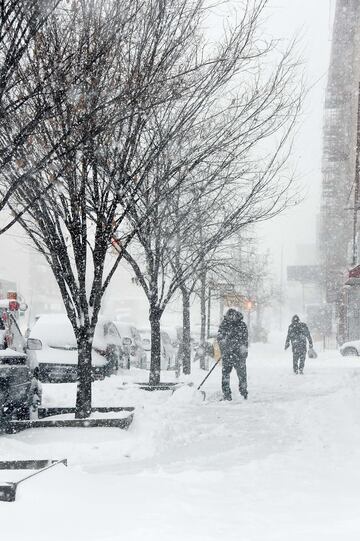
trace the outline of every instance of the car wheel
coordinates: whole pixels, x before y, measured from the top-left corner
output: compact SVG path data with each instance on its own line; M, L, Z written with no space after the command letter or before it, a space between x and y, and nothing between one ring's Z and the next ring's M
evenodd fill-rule
M359 354L356 348L354 347L345 347L341 352L343 356L359 356Z

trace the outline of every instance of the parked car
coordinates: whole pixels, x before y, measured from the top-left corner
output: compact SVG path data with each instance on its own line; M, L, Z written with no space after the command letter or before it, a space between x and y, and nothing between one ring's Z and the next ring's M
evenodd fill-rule
M178 346L182 339L182 327L179 326L161 325L161 330L162 332L166 332L170 339L173 346L174 349Z
M167 370L175 370L175 355L176 351L173 345L170 337L168 332L161 330L161 340L162 354L165 360Z
M143 347L145 351L151 351L151 333L149 332L144 331L140 331L140 333L142 337L142 341Z
M142 341L143 348L146 354L147 362L146 368L150 370L151 354L151 334L150 329L141 329L139 330Z
M32 368L25 350L26 342L17 324L16 320L10 312L2 309L0 324L0 425L6 420L10 418L25 419L29 419L31 414L36 410L41 401L41 385L38 379L38 368Z
M175 355L176 349L173 345L169 335L167 331L161 330L161 370L169 370L175 369ZM147 353L148 363L148 367L150 367L151 343L151 332L149 328L142 328L140 331L142 338L143 347Z
M123 352L123 357L122 361L121 368L125 368L130 369L132 360L132 364L135 364L134 355L134 349L130 348L133 345L133 341L131 337L131 332L129 327L125 324L120 324L114 320L114 324L120 336L121 344ZM133 353L131 356L131 352Z
M125 355L127 358L127 369L132 365L139 368L147 368L147 355L143 345L142 339L138 330L134 325L129 324L117 321L113 321L121 337L122 345Z
M32 411L35 410L41 401L41 385L38 380L37 368L33 373L28 364L26 354L22 354L14 351L7 348L0 351L0 424L8 418L29 419Z
M45 314L40 316L31 330L27 343L29 356L32 362L36 362L39 369L39 380L46 382L67 382L76 381L77 375L78 354L76 341L73 329L69 320L65 314ZM115 373L122 359L123 353L120 336L114 324L110 321L100 317L95 330L92 352L92 375L94 379L102 379Z
M342 344L340 348L340 353L344 356L360 356L360 341L350 341Z

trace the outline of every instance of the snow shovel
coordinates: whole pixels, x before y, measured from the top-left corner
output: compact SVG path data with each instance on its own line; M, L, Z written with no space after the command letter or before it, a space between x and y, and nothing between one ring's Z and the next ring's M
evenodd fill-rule
M176 389L174 389L173 396L176 395L181 401L184 396L187 401L189 397L194 398L200 396L202 400L205 400L206 396L205 392L201 390L202 386L218 364L222 358L220 357L216 362L208 373L195 390L191 392L189 388L193 389L194 383L183 384Z
M206 393L204 391L200 391L201 388L210 375L214 370L221 360L221 357L220 357L213 366L202 381L197 388L197 390L201 392L201 393L202 394L204 401L206 397Z

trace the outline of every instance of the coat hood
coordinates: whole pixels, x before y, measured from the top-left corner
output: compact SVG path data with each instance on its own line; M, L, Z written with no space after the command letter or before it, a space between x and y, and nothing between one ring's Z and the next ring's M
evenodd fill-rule
M244 315L237 310L232 308L230 308L227 312L224 317L227 321L234 321L238 322L242 320Z

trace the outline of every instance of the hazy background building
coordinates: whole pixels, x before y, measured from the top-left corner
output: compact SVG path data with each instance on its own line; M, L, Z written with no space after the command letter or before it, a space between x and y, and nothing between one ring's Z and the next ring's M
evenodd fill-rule
M351 339L360 338L360 325L352 323L360 320L358 287L351 288L347 281L349 269L354 268L359 262L357 214L359 201L358 192L359 178L356 172L356 158L359 151L358 145L359 113L360 98L359 94L360 74L360 4L358 0L337 0L333 28L331 55L325 101L323 139L322 185L319 239L319 247L321 266L321 275L325 301L333 305L339 343Z
M333 30L331 55L325 101L323 142L322 186L320 232L319 244L326 300L331 303L339 302L341 289L344 282L344 274L349 267L358 262L353 260L352 234L354 201L355 171L359 85L360 79L360 2L356 0L337 0Z

